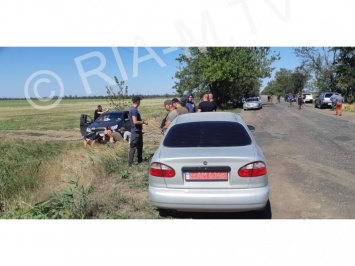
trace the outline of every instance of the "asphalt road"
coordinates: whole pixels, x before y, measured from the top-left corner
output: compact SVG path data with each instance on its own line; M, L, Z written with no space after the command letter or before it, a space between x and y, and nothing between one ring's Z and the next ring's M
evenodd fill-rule
M341 116L336 116L334 111L327 109L316 109L312 104L308 104L299 111L295 103L290 107L283 101L279 103L268 103L263 97L263 109L252 111L242 111L241 115L246 122L256 127L254 134L255 139L265 155L267 163L270 188L270 198L272 219L355 219L355 115L345 113Z
M169 216L180 219L328 219L355 219L355 114L344 113L340 116L336 116L334 111L327 109L317 109L311 104L306 104L300 111L295 103L290 107L282 99L281 103L267 103L267 98L263 97L263 108L259 110L242 111L240 114L247 124L255 126L256 130L253 134L266 159L270 189L270 203L264 212L225 213L177 213Z

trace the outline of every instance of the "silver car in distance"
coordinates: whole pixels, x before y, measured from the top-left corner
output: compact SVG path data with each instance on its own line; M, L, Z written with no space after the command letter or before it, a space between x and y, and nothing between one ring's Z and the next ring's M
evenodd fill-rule
M247 98L243 104L243 109L245 110L262 109L262 104L261 100L257 97L250 97L252 98Z
M251 126L247 126L240 116L234 113L226 112L206 112L180 115L172 122L151 160L149 178L149 193L150 199L155 208L161 211L206 212L236 212L258 210L262 210L266 207L269 197L269 189L266 162L262 152L256 143L251 133Z

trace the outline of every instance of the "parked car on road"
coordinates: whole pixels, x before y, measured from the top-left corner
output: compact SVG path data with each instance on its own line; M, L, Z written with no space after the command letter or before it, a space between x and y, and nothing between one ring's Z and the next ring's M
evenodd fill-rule
M244 103L243 105L243 109L245 110L258 109L262 109L262 104L261 100L257 97L250 97L252 98L247 98Z
M332 100L331 102L330 98L333 94L333 92L323 92L318 96L317 96L315 100L315 105L313 107L323 109L321 108L327 107L331 108L332 106Z
M296 102L296 96L297 95L293 94L290 96L289 94L285 94L284 98L285 102L289 102L289 98L292 97L291 100L292 102Z
M307 103L313 103L313 95L310 93L304 93L302 94L304 102Z
M131 126L130 121L128 116L129 110L119 110L117 111L112 111L106 112L98 117L95 121L88 115L84 114L80 115L80 128L82 136L87 135L85 134L91 132L91 130L96 130L102 137L106 126L110 126L112 130L117 131L122 127L125 127L127 131L131 131Z
M256 143L251 133L255 128L246 125L239 115L229 112L206 112L178 116L174 119L153 156L151 161L149 173L149 196L154 207L161 211L208 212L235 212L257 210L263 210L268 203L269 191L267 168L263 153Z

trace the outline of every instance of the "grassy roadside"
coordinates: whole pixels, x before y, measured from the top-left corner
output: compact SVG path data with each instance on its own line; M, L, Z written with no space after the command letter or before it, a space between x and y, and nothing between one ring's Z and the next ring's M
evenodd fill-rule
M127 153L128 145L124 143L111 147L100 145L85 149L81 143L66 143L19 141L5 140L0 146L6 152L7 156L0 155L0 162L2 166L0 174L0 218L11 219L36 219L47 218L52 219L56 218L65 219L94 218L98 219L121 218L158 218L158 214L150 205L147 192L148 182L148 162L131 169L127 168ZM143 155L149 157L154 147L147 147Z
M152 219L159 218L158 214L151 206L148 197L148 161L132 169L128 169L128 144L122 143L113 147L102 145L88 148L84 147L82 141L32 141L29 135L28 140L21 140L6 138L1 142L0 147L4 152L0 154L0 219L35 219L46 218L77 219L81 218L94 219L126 218L131 219ZM16 130L24 129L45 131L50 130L61 130L76 131L80 137L79 118L81 113L92 113L98 103L105 106L104 102L81 101L77 102L64 102L53 109L43 111L35 109L24 101L8 106L1 105L0 111L6 110L9 115L0 119L0 128ZM143 118L148 120L149 125L145 127L143 156L149 159L159 144L161 137L159 126L165 111L161 105L162 99L142 100L140 111Z

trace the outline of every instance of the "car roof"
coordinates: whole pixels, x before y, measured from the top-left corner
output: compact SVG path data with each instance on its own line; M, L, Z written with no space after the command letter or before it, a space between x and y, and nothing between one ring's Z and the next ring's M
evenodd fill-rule
M105 112L105 114L118 113L124 112L128 112L128 110L115 110L111 111Z
M198 113L191 113L178 116L175 120L176 125L177 124L193 122L210 121L228 121L233 122L244 123L244 122L240 116L234 113L230 112L200 112Z
M260 100L259 99L258 97L250 97L248 98L247 99L247 100L250 99Z

